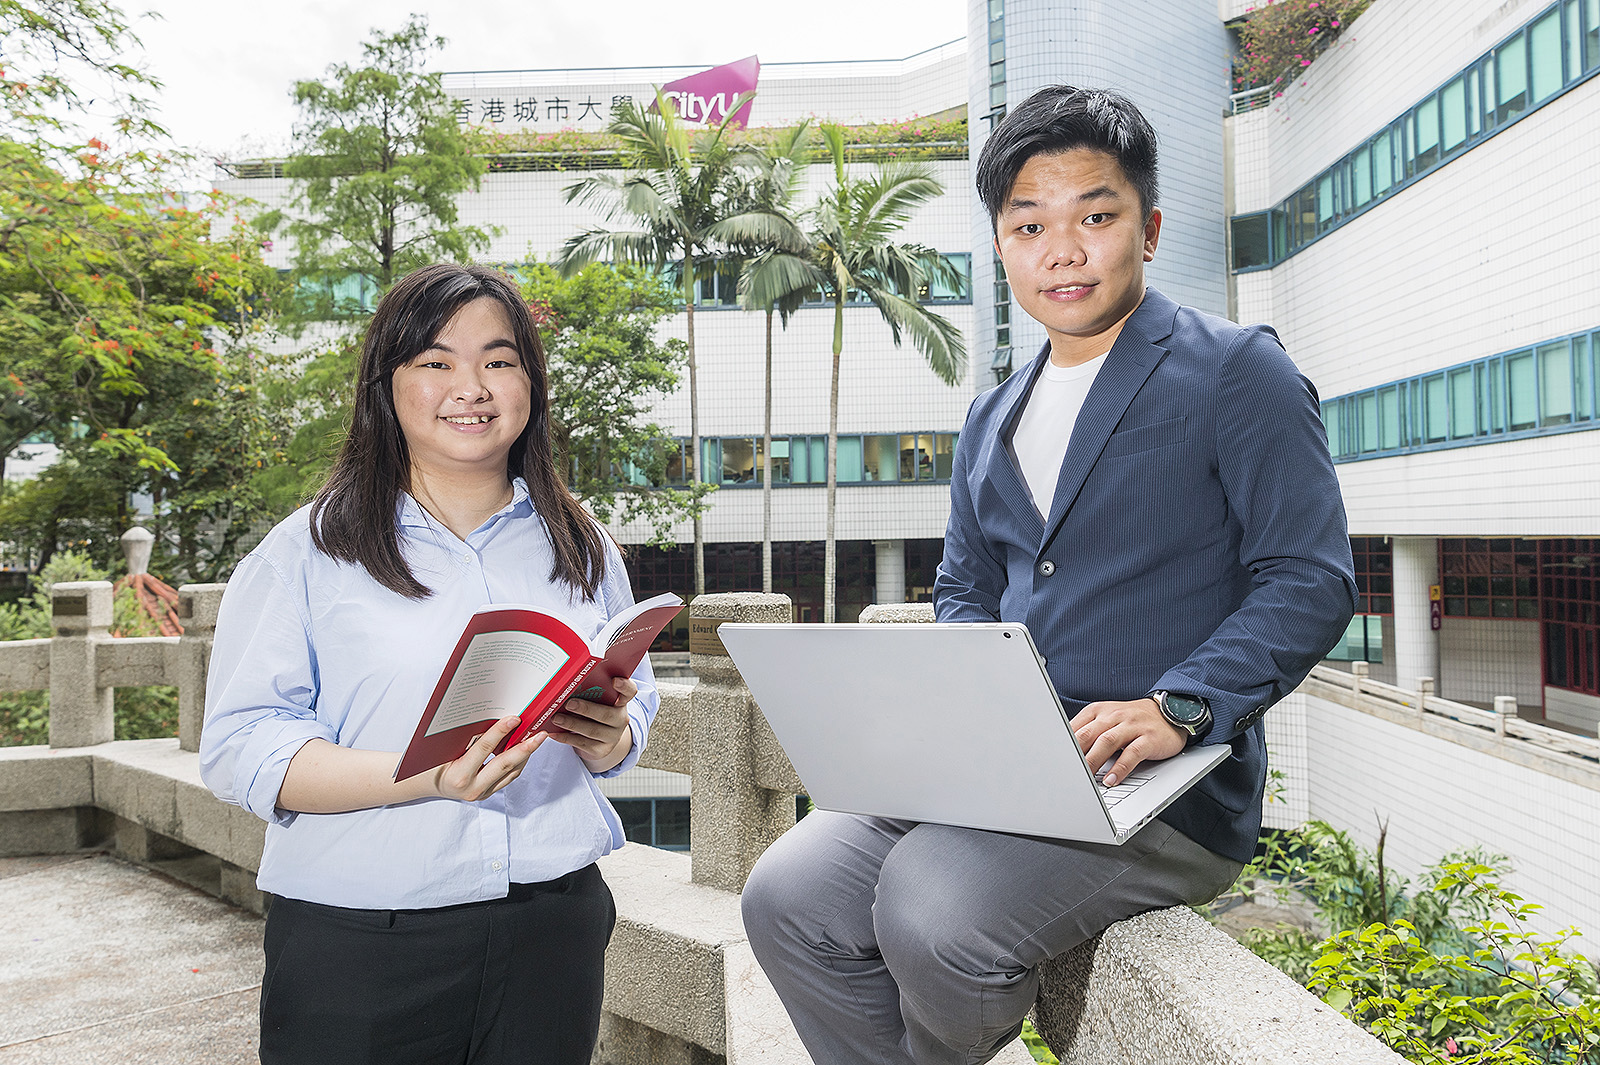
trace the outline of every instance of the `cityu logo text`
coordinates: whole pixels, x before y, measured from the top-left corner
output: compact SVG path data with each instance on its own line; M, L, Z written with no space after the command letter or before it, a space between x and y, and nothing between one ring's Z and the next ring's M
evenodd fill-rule
M672 101L680 117L689 122L704 124L720 124L731 119L733 125L748 126L751 102L748 97L730 114L729 109L734 107L742 96L755 92L761 64L755 55L735 62L712 68L666 84L661 87L662 96Z

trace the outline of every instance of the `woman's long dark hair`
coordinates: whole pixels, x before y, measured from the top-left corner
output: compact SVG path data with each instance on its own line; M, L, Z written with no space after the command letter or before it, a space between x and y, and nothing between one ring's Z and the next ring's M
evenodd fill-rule
M543 519L553 546L554 561L551 576L592 598L605 572L604 534L558 476L549 437L548 389L544 354L530 311L513 282L496 270L474 265L434 264L403 277L381 299L367 331L359 366L352 423L328 479L311 504L310 527L314 546L331 557L361 565L377 582L401 595L421 599L433 593L413 575L400 550L396 518L401 492L410 489L410 457L394 405L391 380L394 371L429 349L457 311L474 300L491 298L504 310L522 366L531 381L530 417L507 457L507 476L524 478L535 511Z

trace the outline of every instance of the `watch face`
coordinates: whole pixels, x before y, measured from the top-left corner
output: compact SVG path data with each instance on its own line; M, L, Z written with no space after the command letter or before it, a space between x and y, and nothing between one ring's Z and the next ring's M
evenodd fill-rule
M1166 699L1166 705L1170 716L1177 721L1191 723L1202 721L1206 715L1206 704L1199 698L1185 694L1168 692Z

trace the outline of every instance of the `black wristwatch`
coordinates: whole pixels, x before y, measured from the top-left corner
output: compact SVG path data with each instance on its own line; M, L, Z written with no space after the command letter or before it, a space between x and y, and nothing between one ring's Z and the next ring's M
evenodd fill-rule
M1203 737L1211 727L1213 719L1209 704L1205 698L1191 694L1161 690L1149 692L1148 697L1155 700L1164 718L1175 727L1185 732L1192 738Z

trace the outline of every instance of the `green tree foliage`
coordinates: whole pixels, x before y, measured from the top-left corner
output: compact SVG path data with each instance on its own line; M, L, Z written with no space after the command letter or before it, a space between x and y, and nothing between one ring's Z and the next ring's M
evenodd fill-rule
M957 384L966 366L966 351L958 328L918 302L918 294L934 281L958 284L956 272L937 251L924 245L897 242L894 238L915 211L943 193L943 187L925 163L897 161L877 164L867 177L848 174L841 128L826 124L821 128L834 167L834 183L806 217L804 251L794 252L776 243L753 263L742 295L753 306L764 306L798 290L820 293L834 310L827 458L827 508L824 574L824 622L835 621L837 556L835 535L839 385L846 303L860 299L871 303L889 327L896 347L907 332L936 375L947 384Z
M693 131L678 117L673 103L658 93L654 112L632 100L617 107L607 131L621 144L625 174L599 173L566 188L567 201L594 206L611 222L629 222L629 228L599 228L577 234L566 242L555 263L568 274L600 259L662 267L676 263L685 307L691 430L691 480L699 481L700 438L695 327L695 283L701 264L734 245L758 243L781 244L794 240L794 225L780 214L739 200L741 172L763 166L762 153L734 144L731 117L743 100L729 106L730 118L711 130ZM696 595L705 591L702 523L698 512L693 520Z
M647 417L655 399L677 387L686 349L682 340L657 340L656 324L676 310L675 290L655 273L634 265L593 264L568 277L543 264L520 270L523 291L535 312L546 353L552 417L552 444L560 470L570 471L573 488L586 507L603 522L643 520L652 526L656 543L672 543L670 525L702 510L711 485L695 482L670 488L667 457L677 452L678 442Z
M87 556L72 552L57 553L31 580L32 593L17 603L0 604L0 640L46 638L50 636L50 587L59 582L108 580L108 572ZM115 739L141 739L177 735L177 689L168 685L153 687L117 689L114 697ZM44 744L48 739L48 692L0 693L0 746ZM124 636L159 635L155 622L140 609L131 588L121 589L114 598L112 631Z
M286 163L286 174L294 183L295 197L287 211L271 211L260 220L265 228L284 231L294 240L294 278L305 318L321 321L362 312L361 278L380 294L404 274L435 261L464 261L490 244L491 232L459 222L457 196L477 188L485 167L460 129L440 75L423 71L429 53L445 45L444 39L430 36L425 17L415 15L398 31L388 34L375 30L363 46L363 65L331 65L324 80L297 81L292 94L300 110L294 149Z
M1562 1062L1583 1065L1600 1064L1600 983L1591 964L1567 948L1580 933L1570 927L1552 937L1537 936L1532 924L1539 907L1500 886L1506 863L1469 851L1448 855L1424 871L1415 887L1383 865L1383 832L1375 853L1368 853L1344 833L1322 822L1311 822L1294 832L1267 834L1265 851L1241 874L1240 884L1310 899L1329 934L1326 938L1300 929L1253 930L1244 944L1302 983L1413 1062L1479 1065Z
M87 0L22 5L0 1L0 54L23 65L6 68L0 158L0 335L7 355L0 413L0 456L32 437L52 440L63 457L47 476L0 492L0 539L41 560L73 543L110 563L134 493L148 493L174 509L195 508L190 524L228 522L249 501L248 466L260 449L234 436L202 455L193 445L201 419L221 402L238 402L240 377L217 352L217 345L245 346L276 279L260 260L260 237L233 218L219 197L186 203L165 185L172 161L139 146L160 132L138 94L153 83L117 58L134 44L117 8ZM110 87L111 131L88 137L74 120L88 121L78 80ZM232 467L208 492L190 495L186 475L222 463Z

